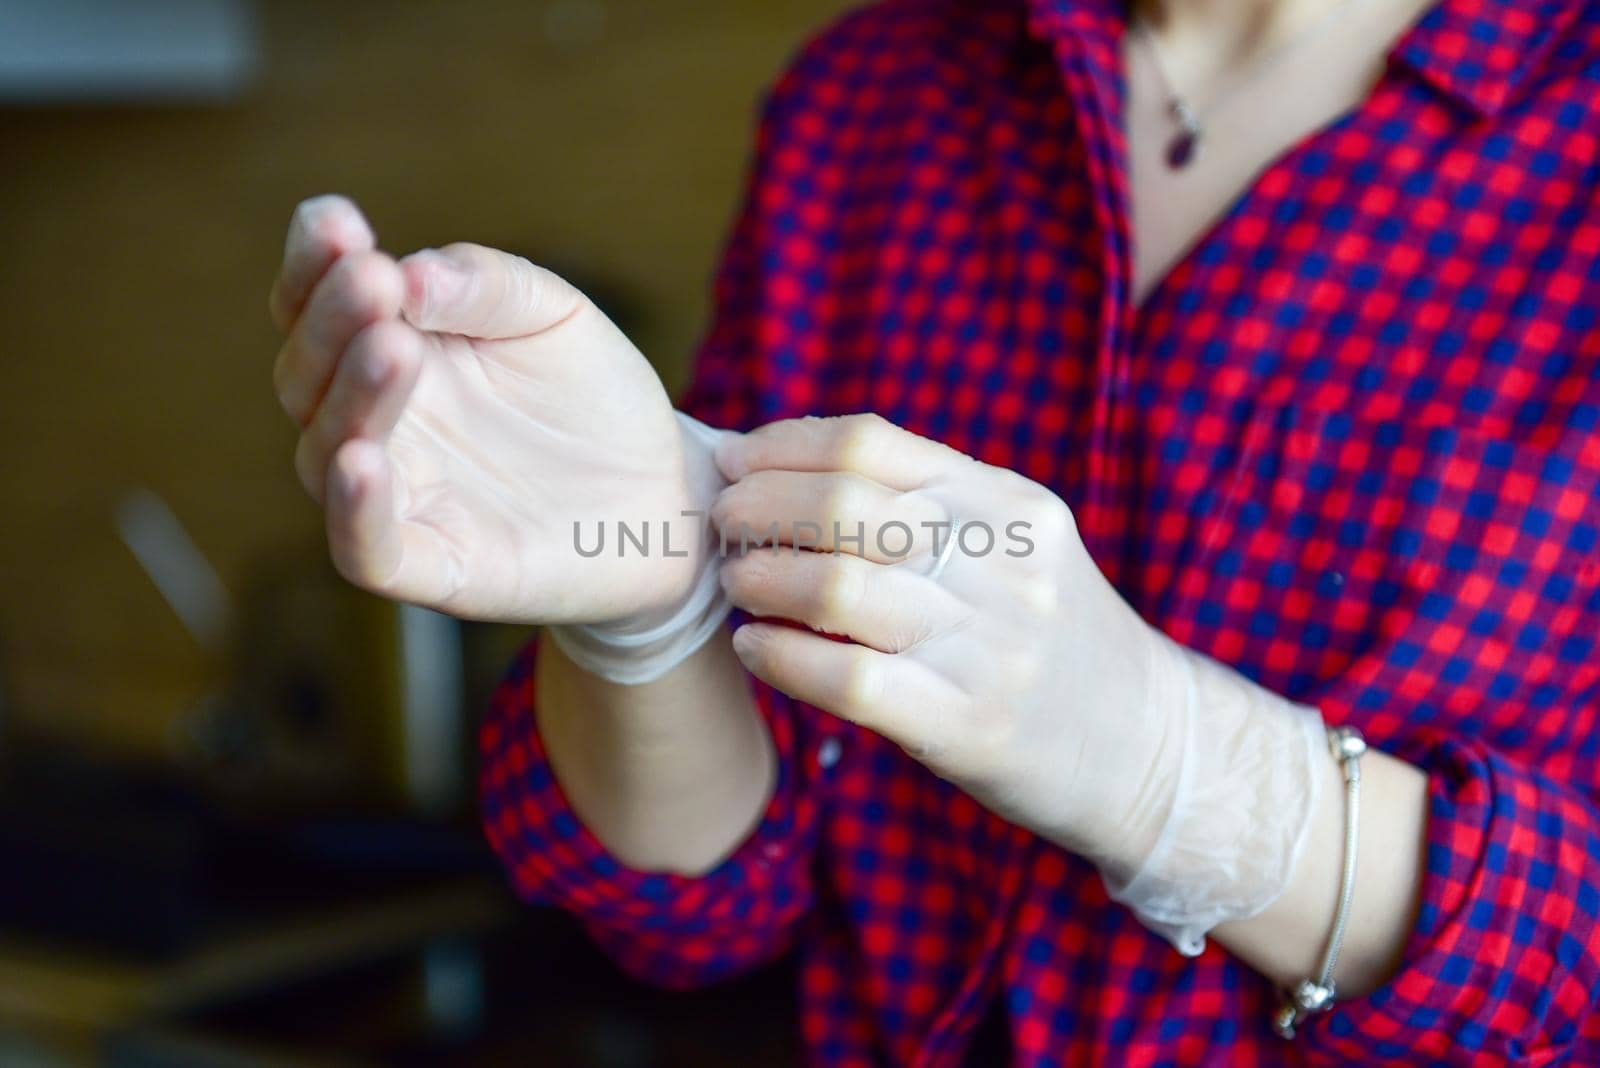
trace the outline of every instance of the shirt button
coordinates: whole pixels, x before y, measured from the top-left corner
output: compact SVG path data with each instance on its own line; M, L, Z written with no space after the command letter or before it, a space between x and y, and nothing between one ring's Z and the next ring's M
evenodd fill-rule
M775 842L771 843L767 843L763 848L764 857L774 860L781 858L785 851L783 844Z
M819 767L826 770L834 766L841 756L842 746L838 738L830 736L823 740L818 749L817 760Z

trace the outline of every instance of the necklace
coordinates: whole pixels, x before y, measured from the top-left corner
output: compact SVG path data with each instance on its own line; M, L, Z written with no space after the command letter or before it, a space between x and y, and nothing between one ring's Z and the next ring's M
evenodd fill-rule
M1362 4L1365 0L1340 0L1315 22L1271 51L1262 59L1229 79L1203 108L1197 107L1178 91L1163 62L1154 32L1148 22L1136 10L1131 17L1132 27L1147 49L1167 99L1167 111L1177 128L1166 146L1165 157L1169 169L1186 169L1198 156L1206 129L1205 118L1216 111L1241 88L1273 69L1299 46L1331 25L1341 16Z

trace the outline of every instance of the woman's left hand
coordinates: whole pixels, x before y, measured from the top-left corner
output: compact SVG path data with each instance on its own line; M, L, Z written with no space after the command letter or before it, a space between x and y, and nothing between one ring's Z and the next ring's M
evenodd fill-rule
M765 621L747 623L734 634L734 647L749 671L789 695L878 732L998 814L1095 860L1145 857L1168 814L1172 787L1159 772L1181 746L1183 684L1171 642L1143 621L1106 580L1081 542L1069 507L1048 489L1013 472L985 464L872 416L790 419L721 442L717 460L731 482L711 512L731 552L721 576L733 603L756 616L793 621L811 630ZM780 545L733 555L741 536L770 539L775 525ZM957 541L931 578L955 520Z

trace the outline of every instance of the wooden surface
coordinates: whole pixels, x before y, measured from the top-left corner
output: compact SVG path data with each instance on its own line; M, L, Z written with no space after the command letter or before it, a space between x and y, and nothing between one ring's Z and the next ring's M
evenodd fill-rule
M607 4L528 0L469 2L262 2L263 68L256 88L232 106L0 109L0 487L0 675L22 726L154 754L166 748L173 719L202 696L222 669L193 644L114 533L113 507L128 486L148 486L167 500L235 590L267 555L317 544L321 521L291 476L292 436L272 397L269 378L275 343L263 306L289 210L300 197L334 189L357 196L392 250L467 238L510 248L561 268L618 300L641 345L676 386L705 315L710 272L741 183L757 96L807 32L840 10L839 0L631 0Z

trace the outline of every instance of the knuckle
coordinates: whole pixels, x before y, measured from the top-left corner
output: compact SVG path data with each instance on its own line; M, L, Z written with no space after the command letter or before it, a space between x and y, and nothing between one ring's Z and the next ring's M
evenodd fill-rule
M846 475L834 475L829 477L821 503L821 518L852 521L866 517L869 507L867 490L860 480Z
M846 709L860 711L874 709L881 700L884 687L883 672L879 662L863 650L849 660L842 673L841 686L841 697Z
M1032 531L1049 541L1055 541L1067 536L1076 528L1069 508L1061 501L1051 495L1039 493L1033 486L1034 492L1028 494L1018 510L1019 514L1029 523Z
M845 467L857 466L884 447L886 432L890 424L882 417L874 413L842 417L839 429L839 455Z
M371 388L381 387L389 382L399 370L400 337L398 332L402 329L396 322L382 321L365 327L353 341L345 357L351 364L351 371L359 384Z
M1049 576L1030 569L1030 573L1016 586L1015 595L1021 608L1036 625L1051 623L1059 617L1061 607L1054 583L1049 580Z
M1050 543L1058 543L1070 535L1074 528L1066 509L1062 508L1041 509L1032 517L1033 529Z
M816 585L817 607L819 616L825 621L849 620L855 616L865 597L865 577L862 570L848 565L848 561L842 557L819 557L830 564L822 581Z

